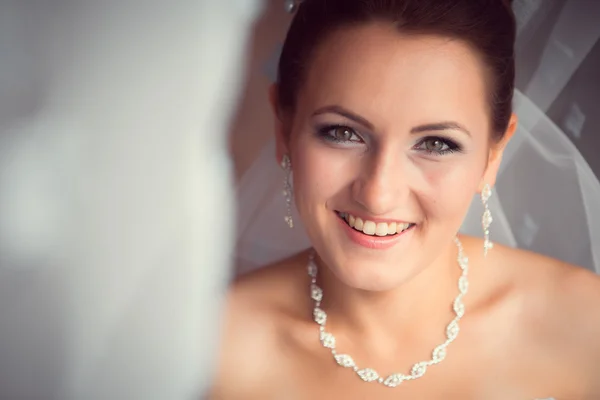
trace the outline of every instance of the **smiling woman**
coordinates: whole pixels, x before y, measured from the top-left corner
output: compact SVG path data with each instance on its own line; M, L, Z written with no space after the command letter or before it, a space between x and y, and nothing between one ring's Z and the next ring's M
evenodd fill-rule
M504 145L514 131L515 123L503 122L505 130L494 137L490 130L492 117L486 102L488 85L485 66L466 42L428 34L403 36L392 24L377 20L371 23L337 29L324 37L310 58L311 63L303 82L293 103L281 99L286 98L286 72L280 72L280 82L272 94L273 105L279 117L277 132L279 157L289 153L294 173L295 203L312 243L323 263L344 283L355 288L374 290L391 290L433 266L444 252L449 258L454 251L450 245L463 220L474 193L493 182ZM412 225L387 252L370 251L380 239L376 238L372 228L377 222L385 223L397 220ZM363 218L362 236L366 235L367 248L356 246L343 235L337 235L337 211ZM396 260L402 260L403 268L392 267ZM284 46L280 68L285 62L287 53ZM312 2L306 2L304 12L310 12ZM491 137L503 138L492 144Z
M231 289L220 369L214 388L215 398L234 399L392 398L531 399L552 395L559 399L597 398L600 393L594 370L600 359L600 316L589 308L600 306L600 283L598 278L580 268L535 254L489 243L491 217L487 207L505 149L518 125L513 110L515 20L507 0L304 0L299 7L284 43L276 83L269 92L275 119L276 158L285 170L284 204L294 203L299 215L286 214L286 221L299 221L307 234L310 249L242 277ZM483 213L484 240L458 235L474 195L480 195L487 210Z

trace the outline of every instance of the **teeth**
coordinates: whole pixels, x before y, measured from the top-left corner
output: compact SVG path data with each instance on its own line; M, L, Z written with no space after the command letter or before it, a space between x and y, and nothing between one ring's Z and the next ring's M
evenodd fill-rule
M363 221L361 218L345 213L340 213L340 216L352 227L368 235L384 236L391 235L401 232L409 228L412 225L409 223L399 223L393 222L387 223L383 222L377 223L367 220Z
M397 230L399 231L403 231L410 227L410 223L398 223L397 226Z
M357 230L362 231L363 231L363 221L361 218L357 217L355 219L354 225L350 225Z
M388 224L387 233L390 234L395 234L397 231L397 223L395 222L393 222Z
M386 223L378 223L376 227L375 234L378 236L386 236L388 233L388 224Z
M368 235L374 235L376 231L376 223L375 223L371 221L365 221L363 227L362 232Z

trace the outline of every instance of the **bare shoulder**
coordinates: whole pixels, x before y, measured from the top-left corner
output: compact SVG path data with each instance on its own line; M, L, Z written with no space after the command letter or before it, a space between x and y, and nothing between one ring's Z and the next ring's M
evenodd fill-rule
M543 296L549 306L553 307L556 313L567 321L578 322L577 326L594 323L592 326L597 328L600 334L600 276L582 267L574 265L536 253L497 245L494 250L499 256L492 259L497 268L507 268L509 274L515 277L516 288L529 291L531 294Z
M498 271L494 278L509 284L519 293L522 291L532 295L546 295L547 304L558 307L557 311L569 309L569 315L578 316L574 311L581 310L586 312L586 321L591 321L594 317L588 314L593 310L598 311L596 321L600 321L600 276L584 268L533 252L495 244L488 257L484 258L482 254L483 241L478 238L466 237L462 239L469 251L469 257L475 260L475 265L480 265L487 270Z
M496 244L484 262L482 259L483 269L491 268L495 280L503 283L505 293L508 293L506 301L518 317L515 321L516 325L515 330L520 331L526 339L524 343L531 349L536 348L543 358L574 371L588 395L592 391L594 398L600 398L600 372L597 367L600 363L600 277L587 269L538 254ZM481 244L478 239L469 238L466 242L474 249L480 248Z
M301 296L301 289L305 288L301 281L302 261L306 256L302 253L277 263L263 267L240 277L232 283L226 301L217 372L213 387L211 399L249 399L261 397L261 390L268 386L269 374L272 370L269 366L277 356L283 336L281 332L287 322L302 310L297 301L307 296Z

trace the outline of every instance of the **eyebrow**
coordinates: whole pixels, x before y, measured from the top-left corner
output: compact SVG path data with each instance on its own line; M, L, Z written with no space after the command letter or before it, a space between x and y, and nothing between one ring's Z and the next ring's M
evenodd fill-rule
M317 109L313 114L313 116L317 116L323 114L331 113L340 115L355 122L364 126L370 130L374 130L374 125L364 118L338 105L330 105ZM457 122L449 121L442 121L444 122L439 122L421 125L415 127L411 129L410 134L416 134L426 132L451 130L460 131L471 137L471 133L463 126Z
M336 105L333 105L320 108L313 113L313 116L329 113L337 114L349 119L366 127L370 130L373 130L374 126L366 119L340 106Z
M410 132L413 133L418 133L436 131L442 131L451 130L460 131L471 137L471 133L464 127L460 124L456 122L448 121L442 122L422 125L412 128Z

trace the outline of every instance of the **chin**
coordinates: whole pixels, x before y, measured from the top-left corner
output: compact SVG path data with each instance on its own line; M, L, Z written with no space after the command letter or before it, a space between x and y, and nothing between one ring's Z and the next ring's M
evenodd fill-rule
M349 287L361 290L377 292L392 290L418 274L421 270L419 259L422 253L422 227L418 224L411 224L407 229L392 235L381 236L369 235L358 231L349 224L343 213L335 212L333 216L328 216L322 219L324 223L318 225L318 231L313 231L314 235L310 235L321 260L341 283Z
M332 239L338 243L324 243L323 249L317 249L322 260L336 278L343 284L354 289L377 292L389 291L408 281L421 271L420 264L416 258L417 247L403 251L365 249L343 242Z
M410 279L419 272L417 267L410 267L417 264L407 261L398 261L392 262L380 260L373 260L372 258L354 257L350 260L345 257L341 262L332 261L328 266L337 279L347 286L356 289L376 292L389 291L401 285Z

